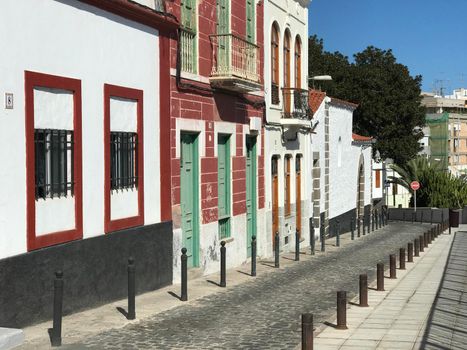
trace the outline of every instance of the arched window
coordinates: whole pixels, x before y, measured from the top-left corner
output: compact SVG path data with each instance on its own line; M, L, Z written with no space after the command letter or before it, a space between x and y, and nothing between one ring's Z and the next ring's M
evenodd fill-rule
M295 67L294 71L295 77L295 88L301 89L301 40L299 36L297 36L295 42Z
M277 23L274 23L272 27L271 36L271 104L279 104L279 31Z
M291 97L289 88L291 87L290 70L290 63L291 59L290 54L290 32L287 30L284 37L283 55L283 59L284 65L283 63L284 92L285 90L284 97L284 111L286 115L290 113L290 109Z

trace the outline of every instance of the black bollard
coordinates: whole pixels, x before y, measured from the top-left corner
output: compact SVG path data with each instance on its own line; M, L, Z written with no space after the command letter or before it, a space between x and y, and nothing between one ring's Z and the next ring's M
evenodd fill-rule
M362 307L368 307L368 281L367 274L360 274L359 277L359 302L360 300L359 306Z
M251 249L251 275L252 277L256 276L256 265L257 247L256 236L254 235L252 236Z
M378 263L377 266L377 291L384 291L384 264L382 263Z
M311 255L315 255L315 238L314 227L313 218L311 218L309 219L310 237L310 243Z
M186 254L187 250L186 248L182 248L181 253L182 251L181 260L181 295L180 300L182 301L186 301L188 300L187 293L187 260L188 258Z
M374 232L375 228L375 211L373 210L370 217L371 221L371 229L372 227L371 231Z
M324 220L322 220L320 226L320 234L321 248L321 252L325 252L325 231Z
M279 252L279 234L280 233L276 232L274 238L274 243L275 261L275 268L279 268L280 267Z
M424 247L427 248L428 246L428 233L426 232L424 232Z
M380 226L379 218L379 214L378 210L376 210L375 215L375 223L376 229L377 231L380 227L379 224Z
M340 224L339 220L336 220L336 247L340 247Z
M300 234L298 229L296 229L295 236L295 261L299 261L300 259L300 240L299 236Z
M366 229L367 223L367 217L365 214L362 219L362 226L363 230L362 233L364 237L366 234L365 227Z
M430 224L433 225L433 211L434 210L430 209Z
M130 257L128 260L128 269L127 267L128 273L128 304L127 319L130 320L134 320L135 318L135 271L134 258Z
M402 270L404 270L406 269L405 264L405 248L400 248L399 253L399 259L400 267L398 267Z
M410 242L409 241L407 250L408 254L408 262L413 262L413 252L414 246L412 242Z
M361 235L361 218L357 218L357 237L359 238Z
M220 263L220 287L226 287L226 254L225 241L221 241L221 245L220 252L221 256Z
M388 278L392 279L396 279L396 255L394 254L390 254L390 277Z
M62 317L63 295L63 288L64 284L62 271L58 271L55 273L54 286L53 313L53 326L51 332L51 344L53 347L62 345Z
M424 237L425 236L421 235L419 237L420 248L419 251L422 252L424 252L425 243L424 242Z
M354 221L354 217L351 217L350 226L351 236L351 240L354 240L355 238L354 225L355 225Z
M305 314L302 314L302 350L313 350L313 314L309 313Z
M415 239L414 242L414 255L415 257L419 257L420 247L420 243L419 239Z
M346 291L338 291L337 294L337 324L336 329L342 330L347 329L346 322L346 314L347 304Z

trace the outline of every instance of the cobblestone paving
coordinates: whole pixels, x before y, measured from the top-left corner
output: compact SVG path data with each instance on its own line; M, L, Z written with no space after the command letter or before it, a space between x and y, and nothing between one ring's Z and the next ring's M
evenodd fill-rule
M457 232L455 237L439 291L432 309L428 325L424 336L423 349L448 349L463 350L467 349L467 232Z
M305 312L313 312L316 326L335 315L336 290L347 290L349 299L356 295L358 288L358 274L368 272L370 281L374 278L376 262L385 261L389 253L393 253L426 230L430 226L394 223L376 232L359 239L339 249L293 265L281 271L257 277L254 281L232 287L223 293L218 293L201 298L197 302L184 305L159 314L135 324L128 325L121 329L110 330L95 336L81 343L66 347L68 349L265 349L292 349L300 343L300 315Z

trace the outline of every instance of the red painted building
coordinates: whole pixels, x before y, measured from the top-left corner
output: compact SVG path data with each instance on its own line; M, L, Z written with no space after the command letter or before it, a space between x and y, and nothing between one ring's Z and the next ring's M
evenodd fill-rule
M264 223L264 136L263 129L264 107L263 76L263 1L249 0L203 0L177 0L170 4L169 11L179 19L181 26L178 37L171 40L170 120L171 174L171 200L174 231L174 265L177 270L181 247L187 247L189 267L200 267L203 274L218 270L220 240L225 240L229 256L228 261L229 266L238 265L247 260L250 254L252 236L261 234ZM175 270L175 280L179 274Z

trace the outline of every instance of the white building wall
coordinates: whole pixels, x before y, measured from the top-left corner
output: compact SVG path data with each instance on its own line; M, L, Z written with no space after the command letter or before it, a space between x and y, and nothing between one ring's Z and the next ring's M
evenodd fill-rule
M5 146L0 149L0 158L3 162L0 172L0 180L9 185L0 187L0 258L26 252L26 187L24 70L78 79L82 81L83 223L84 239L104 233L104 162L103 133L104 103L103 88L106 83L141 89L148 98L144 99L145 224L160 222L159 110L158 31L126 20L82 3L70 0L57 1L47 0L2 0L0 14L0 40L5 46L0 57L0 96L10 93L14 93L14 109L0 108L0 138ZM55 215L59 216L63 214L58 210Z

